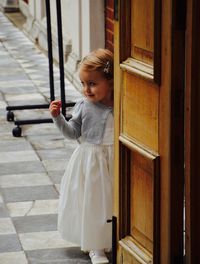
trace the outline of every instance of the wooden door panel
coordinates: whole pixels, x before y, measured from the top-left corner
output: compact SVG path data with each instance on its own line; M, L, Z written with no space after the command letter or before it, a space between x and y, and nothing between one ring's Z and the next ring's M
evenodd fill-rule
M142 156L131 152L131 159L130 186L131 190L130 205L130 214L131 212L130 220L131 218L130 225L130 235L142 244L147 249L151 252L153 252L153 192L153 177L151 165L152 165L151 161L143 158Z
M131 140L136 141L140 143L150 149L156 151L158 150L158 97L159 93L157 85L154 83L149 81L147 86L147 81L141 78L138 78L134 75L124 72L122 76L123 80L122 93L121 119L121 133L127 137Z
M155 81L155 83L160 84L161 62L161 0L129 0L125 1L120 1L120 8L121 12L120 19L120 58L124 65L127 70L133 73Z
M141 61L148 64L153 65L153 61L154 41L154 1L144 0L132 0L131 3L131 24L133 25L131 28L131 57L134 57L133 58Z
M124 255L128 247L130 252L143 260L144 251L148 256L148 260L154 253L159 251L158 246L159 228L159 157L155 154L150 153L142 147L135 144L122 136L120 136L121 146L121 162L120 197L120 214L122 218L120 222L120 230L121 242L120 244L123 249L123 253ZM137 263L143 263L142 261Z

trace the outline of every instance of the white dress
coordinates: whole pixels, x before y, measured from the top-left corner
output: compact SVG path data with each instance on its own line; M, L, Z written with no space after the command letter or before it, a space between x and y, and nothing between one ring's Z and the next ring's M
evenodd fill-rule
M112 235L112 228L111 223L107 223L107 220L112 218L113 190L113 139L114 135L113 128L113 115L110 113L107 120L103 140L100 145L83 142L78 146L72 155L69 162L62 180L60 190L60 196L58 212L58 229L63 239L67 240L80 246L82 250L86 251L98 249L111 249Z

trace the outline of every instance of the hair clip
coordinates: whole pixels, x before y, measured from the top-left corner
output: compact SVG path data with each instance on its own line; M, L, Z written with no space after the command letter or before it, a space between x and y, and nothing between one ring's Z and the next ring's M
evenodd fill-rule
M110 70L110 62L108 60L103 70L104 73L108 74Z

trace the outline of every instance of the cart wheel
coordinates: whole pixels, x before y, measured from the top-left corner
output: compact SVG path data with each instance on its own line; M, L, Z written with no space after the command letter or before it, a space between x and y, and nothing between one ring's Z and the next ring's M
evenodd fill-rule
M14 137L21 137L21 133L22 131L20 127L18 126L14 128L13 127L12 133Z
M11 121L10 122L14 121L14 113L10 111L7 113L7 121Z
M72 115L70 114L66 114L66 117L65 117L68 122L72 117Z

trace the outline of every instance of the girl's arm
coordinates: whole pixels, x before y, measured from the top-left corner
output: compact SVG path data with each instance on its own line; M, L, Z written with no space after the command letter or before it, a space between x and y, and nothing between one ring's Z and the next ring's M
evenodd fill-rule
M82 101L77 103L75 106L74 111L72 118L68 121L67 122L65 118L60 112L61 103L60 105L58 102L59 101L53 101L50 106L50 111L53 120L58 129L60 130L64 137L74 139L78 139L81 135L81 127L82 123L81 118L81 109Z

